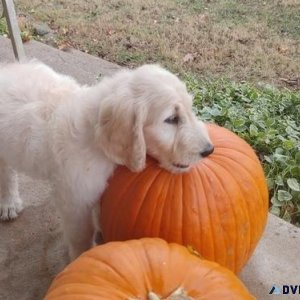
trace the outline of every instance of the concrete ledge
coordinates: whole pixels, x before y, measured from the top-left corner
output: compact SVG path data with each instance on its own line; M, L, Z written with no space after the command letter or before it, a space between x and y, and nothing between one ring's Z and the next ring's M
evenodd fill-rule
M300 248L300 229L284 221L273 215L269 214L268 223L262 239L259 244L254 254L239 276L251 292L259 299L265 300L270 299L296 299L300 298L300 290L297 291L298 295L287 294L285 295L268 295L273 285L282 288L283 285L300 285L300 260L299 256Z
M41 300L52 279L67 263L66 251L63 245L59 219L50 201L51 193L51 187L47 182L35 181L23 176L20 178L21 184L21 194L27 205L21 216L15 221L11 223L0 223L0 300ZM300 295L268 295L273 285L280 287L284 285L300 285L300 260L299 256L300 246L300 229L285 222L270 214L267 227L263 237L252 258L241 273L240 277L252 293L259 299L298 299ZM87 84L95 83L100 75L106 75L115 72L119 66L77 51L63 52L40 43L33 41L25 44L25 50L28 57L35 57L49 65L58 71L75 77L80 83ZM0 36L0 63L14 60L10 41Z
M120 66L76 50L72 50L65 52L35 41L31 41L24 44L25 49L25 53L28 58L35 58L47 64L57 71L66 75L70 75L82 84L91 84L96 82L98 78L104 75L110 75L120 68ZM9 39L0 36L0 63L14 61L13 50Z

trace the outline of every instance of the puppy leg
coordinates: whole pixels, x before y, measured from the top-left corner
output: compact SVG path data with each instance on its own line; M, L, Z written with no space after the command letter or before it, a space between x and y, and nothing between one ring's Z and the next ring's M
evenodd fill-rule
M92 217L95 230L94 235L93 241L95 246L104 243L103 239L102 232L100 225L100 203L98 200L94 206L92 210Z
M92 217L92 209L87 206L79 205L75 202L73 197L72 201L61 201L57 202L57 208L61 215L65 241L68 246L69 255L71 260L77 258L80 254L89 249L93 246L93 241L94 229Z
M16 171L9 167L4 161L5 160L0 159L0 221L6 221L14 219L18 216L18 214L23 208L22 204L22 200L20 198L18 188L18 179Z

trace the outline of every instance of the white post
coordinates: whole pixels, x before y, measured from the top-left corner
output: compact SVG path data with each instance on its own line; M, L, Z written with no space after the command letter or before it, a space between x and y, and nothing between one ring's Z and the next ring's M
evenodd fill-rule
M13 0L2 0L2 2L4 10L4 15L6 18L7 23L12 44L15 57L20 61L24 59L25 58L25 54L23 44L21 38L20 32L16 16Z

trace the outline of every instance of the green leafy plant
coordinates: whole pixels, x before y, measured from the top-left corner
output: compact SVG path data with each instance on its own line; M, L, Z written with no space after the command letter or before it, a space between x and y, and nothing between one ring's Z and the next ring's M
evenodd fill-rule
M6 34L7 32L7 27L5 19L0 17L0 35Z
M237 84L224 81L212 82L205 82L187 75L186 80L188 87L195 97L194 108L197 114L202 120L214 122L231 130L251 144L256 151L263 165L268 182L270 194L270 211L276 215L300 227L300 96L299 92L288 90L279 90L271 86L257 87L247 84Z

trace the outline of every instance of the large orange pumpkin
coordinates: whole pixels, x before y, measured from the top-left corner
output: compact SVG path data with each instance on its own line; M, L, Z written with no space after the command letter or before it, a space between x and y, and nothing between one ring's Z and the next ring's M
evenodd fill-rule
M176 300L195 300L199 299L214 300L220 299L225 300L238 300L255 299L235 276L232 272L216 264L202 259L190 253L185 247L175 244L170 244L160 239L145 239L122 242L112 242L95 248L85 253L72 263L55 278L44 300L157 300L161 299Z
M148 158L146 169L140 173L133 173L123 166L117 169L101 199L100 220L104 241L123 240L145 237L159 237L171 242L192 246L205 258L216 262L236 272L240 271L253 252L261 236L266 223L268 210L268 191L262 167L255 153L247 143L236 135L228 130L215 125L208 125L209 133L215 147L214 153L201 161L187 173L179 174L172 174L160 168L155 160Z

